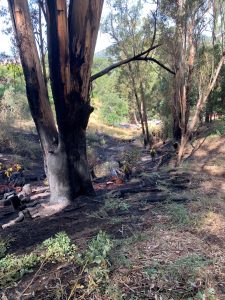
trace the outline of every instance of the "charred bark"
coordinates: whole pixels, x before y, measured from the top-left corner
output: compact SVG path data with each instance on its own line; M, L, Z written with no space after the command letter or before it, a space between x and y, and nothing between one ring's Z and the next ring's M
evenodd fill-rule
M44 13L47 21L48 33L49 60L51 83L56 111L56 116L58 128L58 133L48 97L47 89L40 62L34 37L28 4L27 0L8 0L13 22L26 83L27 95L31 111L41 142L51 194L51 202L58 202L68 204L81 194L94 194L87 161L86 148L86 129L90 114L93 110L88 101L89 97L90 73L103 2L98 0L71 0L69 11L69 21L68 23L66 0L48 1Z

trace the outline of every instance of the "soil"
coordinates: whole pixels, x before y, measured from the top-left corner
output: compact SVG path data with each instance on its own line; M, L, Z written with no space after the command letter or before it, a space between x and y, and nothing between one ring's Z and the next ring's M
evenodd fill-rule
M197 199L203 197L224 199L225 193L225 185L224 181L225 171L224 149L225 137L206 139L201 148L190 157L182 168L173 168L176 155L171 142L157 144L157 156L155 162L151 159L149 150L143 149L139 140L129 141L117 139L102 134L100 138L104 138L104 146L97 144L94 149L98 155L98 164L102 164L110 158L110 161L116 161L121 158L121 153L125 151L137 151L140 155L134 167L132 178L119 184L112 181L110 175L95 179L93 183L96 191L96 197L79 197L75 204L64 208L48 206L48 189L42 181L30 182L33 190L32 196L29 204L39 211L39 217L25 220L10 227L0 230L0 235L3 239L10 236L10 245L7 253L23 254L31 252L39 244L56 233L64 230L80 249L84 249L88 241L101 230L107 231L113 239L126 239L137 232L145 233L149 238L145 241L138 241L129 254L129 259L139 266L137 270L131 270L122 267L112 274L112 279L120 283L120 287L127 296L132 293L138 295L144 280L140 271L153 256L159 260L169 261L186 254L198 252L210 258L219 257L220 264L225 258L224 250L225 242L225 206L223 200L215 202L213 212L205 219L201 228L171 229L168 222L170 218L163 208L169 199L172 203L185 204L194 212L199 210ZM46 286L54 285L56 276L61 276L62 282L68 282L75 274L65 273L65 268L58 270L58 266L49 265L44 268L38 280L29 287L27 296L22 299L45 299ZM109 211L109 218L93 217L93 212L98 212L104 205L105 199L114 196L129 204L129 209L124 211L118 210ZM218 274L214 269L212 278L220 300L225 299L225 271L220 269ZM0 226L17 217L18 213L10 206L0 208ZM15 293L24 289L29 283L32 277L27 275L19 283L17 287L7 290L7 299L16 299ZM27 176L39 177L43 172L38 161L33 161L31 170L26 171ZM14 163L15 156L2 153L0 157L0 162ZM109 220L122 218L120 222L113 222ZM195 195L195 199L190 199L189 194ZM141 252L144 259L137 259ZM32 296L31 291L35 291L35 296ZM193 150L189 148L187 155ZM156 299L150 297L142 299ZM50 295L48 299L53 299Z

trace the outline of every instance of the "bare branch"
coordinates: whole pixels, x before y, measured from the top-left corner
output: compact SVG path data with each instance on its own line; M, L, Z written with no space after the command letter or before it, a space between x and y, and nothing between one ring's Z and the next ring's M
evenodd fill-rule
M130 58L125 59L119 62L113 64L99 72L91 76L90 80L91 82L104 75L108 73L112 70L123 65L128 63L132 61L138 60L138 58L142 57L142 56L151 51L162 45L159 44L157 45L156 45Z
M43 1L41 0L39 0L38 3L42 11L46 22L47 22L47 14L45 5Z
M187 134L190 134L194 129L196 125L199 118L199 114L200 114L210 94L214 87L219 74L222 67L224 63L225 59L225 52L224 52L217 67L211 80L209 83L207 88L205 92L202 97L200 97L198 101L196 106L196 110L191 123Z
M152 14L154 21L154 31L152 40L151 45L152 48L155 42L157 30L157 19L158 7L159 5L158 0L157 1L157 6L155 12L152 12ZM149 54L148 52L146 55L146 58Z
M156 59L151 57L140 57L134 60L145 61L151 61L157 64L161 67L168 71L170 73L174 75L177 74L172 70Z

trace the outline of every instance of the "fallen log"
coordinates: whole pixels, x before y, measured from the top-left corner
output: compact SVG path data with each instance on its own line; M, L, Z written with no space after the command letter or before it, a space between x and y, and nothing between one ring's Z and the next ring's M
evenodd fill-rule
M24 215L22 211L20 213L19 211L18 217L16 219L12 220L11 221L7 223L2 225L3 230L4 229L12 226L16 224L17 223L22 222L24 219Z

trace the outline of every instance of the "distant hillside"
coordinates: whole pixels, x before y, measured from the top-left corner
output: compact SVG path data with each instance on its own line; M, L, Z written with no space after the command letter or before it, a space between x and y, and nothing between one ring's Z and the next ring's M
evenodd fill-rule
M108 49L107 47L106 49L104 49L100 51L99 50L96 54L95 52L95 57L102 58L109 58L109 54L107 53Z

